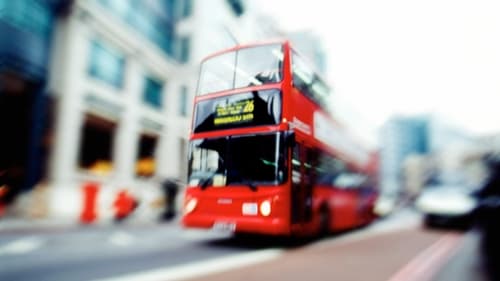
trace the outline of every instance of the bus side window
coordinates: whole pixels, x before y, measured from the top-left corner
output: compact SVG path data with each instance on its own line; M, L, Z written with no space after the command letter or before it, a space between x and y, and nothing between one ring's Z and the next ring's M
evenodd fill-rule
M292 183L298 184L301 180L301 171L300 150L300 146L296 144L292 149Z
M305 168L305 174L307 175L308 179L307 178L307 183L312 185L316 184L318 173L317 175L318 157L318 151L314 149L310 148L306 148L306 163L304 164Z
M295 87L306 94L309 94L308 88L309 88L313 81L314 75L313 71L307 66L299 56L293 53L292 60L292 73L293 83Z
M314 70L308 65L304 59L294 52L292 54L292 73L293 85L317 104L324 109L328 109L327 105L329 98L330 94L330 90L326 84Z
M338 187L340 188L349 189L359 189L364 185L366 181L366 177L363 175L358 173L350 172L346 172L341 174L337 177L335 179L333 184Z
M324 152L320 152L317 158L317 164L315 169L316 183L322 185L327 185L331 187L335 187L334 184L335 179L342 173L343 173L345 168L345 164L339 159Z

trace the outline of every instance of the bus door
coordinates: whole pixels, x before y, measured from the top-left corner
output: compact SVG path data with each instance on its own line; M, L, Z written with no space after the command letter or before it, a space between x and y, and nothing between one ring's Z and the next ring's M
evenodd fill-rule
M307 222L312 219L312 199L314 180L313 170L314 152L312 149L308 148L301 144L297 143L292 147L292 165L291 208L291 223L293 224Z

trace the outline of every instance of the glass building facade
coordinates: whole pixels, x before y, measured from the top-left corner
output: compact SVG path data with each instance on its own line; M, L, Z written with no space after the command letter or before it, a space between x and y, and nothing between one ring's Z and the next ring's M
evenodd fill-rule
M49 35L53 18L51 8L42 2L36 1L20 0L18 1L2 0L0 2L0 18L5 22L18 28L44 37Z
M7 201L12 200L18 193L29 189L44 176L48 152L48 147L45 140L49 134L51 101L46 92L46 84L48 79L49 57L55 20L57 16L67 8L71 1L57 0L0 0L0 131L2 135L0 142L0 184L8 186Z
M391 119L383 126L381 140L382 144L381 157L382 163L381 172L381 176L383 183L383 191L389 193L396 193L402 190L402 166L407 156L413 154L422 155L430 152L429 129L429 118L396 117Z
M0 35L0 59L2 63L0 66L0 71L12 71L30 80L44 80L47 72L48 57L50 41L55 19L59 10L61 10L68 1L43 0L0 0Z
M128 25L156 45L169 56L180 62L186 62L188 57L189 40L184 37L178 37L175 32L176 23L180 20L190 15L191 11L191 0L149 0L145 1L131 0L95 0L112 14Z

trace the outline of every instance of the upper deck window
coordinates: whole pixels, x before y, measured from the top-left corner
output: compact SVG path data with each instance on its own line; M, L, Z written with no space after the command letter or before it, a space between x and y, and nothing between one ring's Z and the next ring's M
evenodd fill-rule
M292 76L295 87L323 108L327 109L330 96L330 90L326 84L309 65L304 59L297 54L298 53L292 52L292 70L293 74Z
M229 52L208 59L202 62L198 88L198 95L200 95L233 89L278 82L282 80L282 69L283 53L281 44L274 44L272 45L264 45L245 48Z

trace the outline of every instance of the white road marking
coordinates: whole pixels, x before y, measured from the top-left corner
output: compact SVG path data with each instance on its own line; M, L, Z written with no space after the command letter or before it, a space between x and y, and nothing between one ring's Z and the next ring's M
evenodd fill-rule
M23 254L34 251L35 250L41 247L44 243L45 242L41 239L36 237L27 237L29 238L25 238L13 241L4 245L0 247L0 255L14 255Z
M180 234L183 239L192 241L199 240L213 239L220 238L227 238L231 237L231 233L225 233L208 230L202 229L204 230L183 230Z
M106 279L100 279L95 281L158 281L179 280L197 277L209 274L232 270L238 268L275 259L283 254L284 250L278 249L267 249L248 253L232 255L213 259L207 261L203 261L177 266L170 268L148 271Z
M438 270L458 249L457 245L462 242L462 236L455 233L449 233L441 238L436 242L421 252L391 277L388 281L400 281L404 280L408 281L415 280L431 280L434 275Z
M128 233L123 231L115 231L108 239L108 241L112 244L116 245L117 246L121 246L123 247L131 245L136 241L135 237Z

